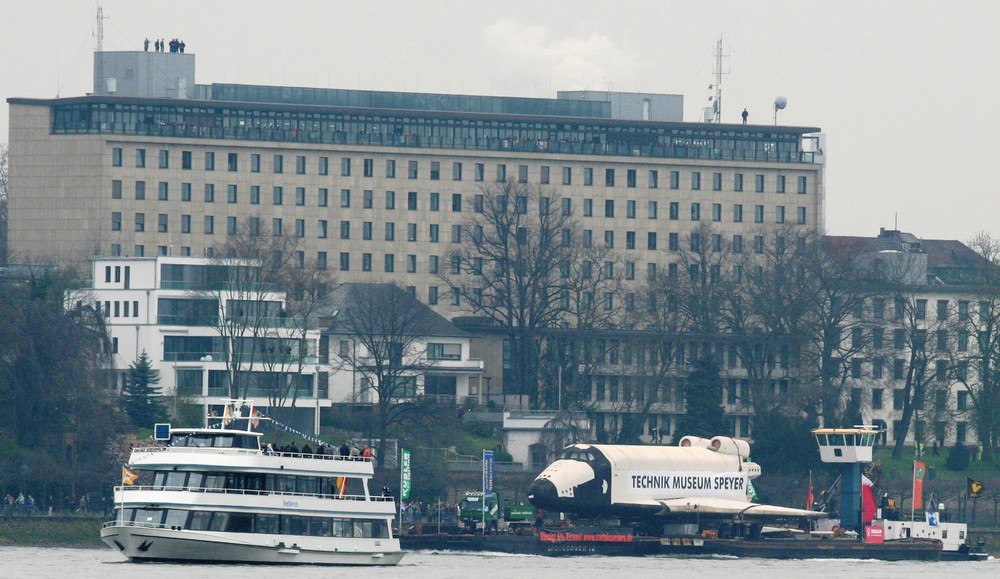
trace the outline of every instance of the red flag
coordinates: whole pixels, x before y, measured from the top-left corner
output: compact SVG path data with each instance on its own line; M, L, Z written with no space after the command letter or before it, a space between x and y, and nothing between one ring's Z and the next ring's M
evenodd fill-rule
M814 500L813 486L812 482L811 469L810 471L810 475L808 487L807 486L806 503L805 508L810 511L813 508Z
M862 474L862 519L864 523L869 523L873 520L876 513L876 504L873 492L873 485L872 481Z
M920 461L914 461L913 482L913 509L923 509L923 482L925 477L926 471L924 462Z

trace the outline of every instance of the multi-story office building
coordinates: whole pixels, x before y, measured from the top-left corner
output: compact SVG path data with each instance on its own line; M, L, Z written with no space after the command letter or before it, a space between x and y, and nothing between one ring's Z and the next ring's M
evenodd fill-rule
M421 94L194 83L194 54L127 52L96 54L94 94L69 99L10 99L10 241L14 255L50 255L61 259L100 256L207 256L243 225L299 238L297 261L336 270L339 281L394 282L441 311L456 312L468 306L439 279L452 268L447 256L482 203L483 190L504 180L529 184L556 198L584 232L635 255L633 267L643 273L672 258L695 228L708 221L727 241L750 240L762 227L784 225L822 229L824 192L822 138L817 128L680 122L681 97L630 93L565 93L553 99Z
M194 54L125 52L96 54L94 94L79 97L46 99L10 98L10 248L15 256L46 255L62 260L155 256L211 256L243 228L297 238L295 260L303 266L333 269L339 282L393 282L445 315L469 314L469 305L441 279L457 268L449 258L492 187L504 182L524 183L557 200L587 238L629 254L625 278L636 285L675 261L703 224L710 224L721 243L749 250L769 227L822 230L824 217L824 139L818 128L683 122L681 96L631 93L567 92L554 99L430 94L194 83ZM491 400L504 395L500 347L484 353L487 363L482 379L466 381L469 395ZM737 419L734 434L746 432L745 419ZM682 411L673 401L662 400L674 412ZM671 428L667 418L650 424Z

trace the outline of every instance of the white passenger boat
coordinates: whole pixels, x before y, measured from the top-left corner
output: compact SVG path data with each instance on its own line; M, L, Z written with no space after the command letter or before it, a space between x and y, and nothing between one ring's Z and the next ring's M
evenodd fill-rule
M370 493L369 485L374 471L371 457L269 452L261 443L261 433L253 431L259 419L251 407L244 406L225 413L227 417L200 429L170 429L166 445L134 449L123 473L123 485L116 487L114 519L102 525L101 540L133 561L218 562L284 564L396 565L405 554L391 529L396 507L393 498Z

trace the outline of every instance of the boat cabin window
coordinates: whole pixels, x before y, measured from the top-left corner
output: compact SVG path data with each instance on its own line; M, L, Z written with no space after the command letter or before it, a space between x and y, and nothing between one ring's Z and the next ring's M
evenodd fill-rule
M191 433L193 434L177 435L171 437L170 446L177 447L212 448L235 448L259 450L258 437L249 435L227 434Z

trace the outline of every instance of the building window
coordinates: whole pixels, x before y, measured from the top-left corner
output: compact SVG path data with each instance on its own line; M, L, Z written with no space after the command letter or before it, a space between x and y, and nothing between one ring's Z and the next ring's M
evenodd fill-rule
M700 221L700 203L695 202L691 204L690 211L692 221Z
M238 172L238 153L227 153L227 170L230 172ZM212 160L212 165L214 170L214 154Z
M669 209L669 220L679 220L679 202L670 202Z
M712 221L717 222L721 221L722 208L722 204L712 204Z
M608 199L610 200L605 200L605 217L613 218L615 213L614 206L614 200Z
M942 321L947 320L949 316L948 312L949 308L948 306L949 302L948 300L938 300L936 304L937 308L937 320Z
M418 161L414 160L410 160L408 163L408 170L407 175L408 179L418 179Z
M701 190L701 172L692 172L691 177L691 190Z
M562 167L562 185L568 185L572 184L572 167Z
M452 212L462 212L462 195L457 193L452 195L452 199L451 208Z
M145 224L144 213L135 213L134 219L135 227L135 232L145 232Z
M159 168L164 169L169 169L169 150L159 150Z
M584 186L593 186L593 168L587 167L583 169L583 182Z
M394 241L395 237L395 227L393 222L386 222L384 231L385 233L384 237L386 241Z
M136 149L135 160L135 166L138 168L145 168L146 164L146 153L145 149Z
M927 299L917 299L915 305L915 315L916 319L921 320L926 319L927 305Z
M272 235L278 237L283 236L283 222L282 218L272 218Z
M181 200L184 202L190 202L192 199L192 188L191 183L185 182L181 184Z
M786 192L786 177L783 175L778 175L776 179L776 193L782 194Z
M797 207L797 224L803 225L807 223L807 216L805 207Z
M417 223L407 223L407 242L413 242L417 241Z
M112 199L122 199L122 180L113 180L111 190L112 188Z
M112 167L121 167L123 160L123 153L122 148L117 147L112 149Z
M648 201L647 207L648 219L656 219L658 215L658 205L657 201Z
M372 271L372 253L362 253L362 271L368 272Z
M392 159L388 159L386 162L386 178L396 178L396 161Z
M712 183L712 187L714 191L722 191L722 173L713 173Z
M550 183L550 167L544 165L540 167L540 184L546 185Z
M518 183L528 183L528 165L518 165Z
M207 203L214 203L214 195L215 189L214 184L205 184L204 189L204 201Z
M626 217L629 219L635 219L636 215L636 202L633 200L626 200Z
M647 250L657 250L657 232L647 232Z
M254 205L260 205L260 187L256 185L250 186L250 203Z
M283 205L283 188L279 186L275 186L273 189L273 205Z
M593 214L593 203L592 199L583 199L583 217L591 217Z
M346 220L342 220L340 223L340 239L346 240L350 238L350 221Z
M776 206L776 223L781 224L785 223L785 206Z
M483 163L475 163L474 168L474 181L480 182L484 181L485 177L485 167Z
M228 203L235 204L238 200L238 194L237 185L233 184L229 184L227 188L227 199Z
M462 181L462 162L453 162L452 167L452 181Z
M302 175L306 174L306 157L301 155L296 156L296 174Z
M328 237L328 220L318 220L318 238L324 239Z
M295 219L295 236L299 238L305 238L305 219Z
M204 216L204 220L203 224L204 232L205 234L210 235L214 234L214 216Z
M339 255L339 271L350 271L350 256L349 252L341 252Z
M496 182L503 183L507 181L506 172L506 164L497 164L496 169Z
M158 200L165 201L169 200L169 184L166 182L159 182L158 187Z
M351 160L348 156L341 159L341 176L351 176Z
M762 174L755 174L755 191L759 193L765 192L764 191L765 176Z
M386 254L384 257L384 271L388 273L394 272L394 254Z
M615 169L609 168L605 170L606 175L605 178L605 186L612 187L615 185Z
M329 158L325 156L318 157L318 174L324 176L329 174Z
M799 194L803 194L807 193L807 176L799 176L797 180L798 182L798 186L797 191Z
M343 208L349 208L351 203L351 193L349 189L342 189L340 199L340 206Z
M733 222L739 223L743 221L743 206L740 204L734 204L733 209Z
M680 188L680 171L670 171L670 189L675 190Z
M111 227L112 231L121 231L122 226L121 225L122 220L122 216L121 212L113 212L112 214Z
M295 194L295 204L298 206L304 206L306 201L305 197L306 197L305 187L297 187Z
M158 214L158 233L164 233L168 232L168 214Z
M251 172L256 173L261 172L261 154L251 154Z
M754 205L754 223L764 223L764 205Z
M438 305L438 286L428 286L428 301L429 305Z
M407 273L416 273L417 268L416 264L417 262L417 256L413 254L409 254L407 257L407 263L406 267L407 269Z
M318 188L318 207L328 207L328 199L329 193L327 188Z
M273 157L273 162L272 166L274 174L279 174L283 173L283 155L275 154Z
M230 215L227 219L227 235L236 235L238 230L238 225L237 218Z
M317 252L316 265L316 269L324 270L328 268L327 252L323 251Z
M386 191L385 196L385 208L388 210L395 210L395 191Z
M414 211L418 209L418 197L417 192L412 191L407 193L407 210Z
M191 234L191 215L181 215L181 234Z
M742 192L744 189L744 181L743 177L744 177L742 173L735 173L734 176L734 192Z

